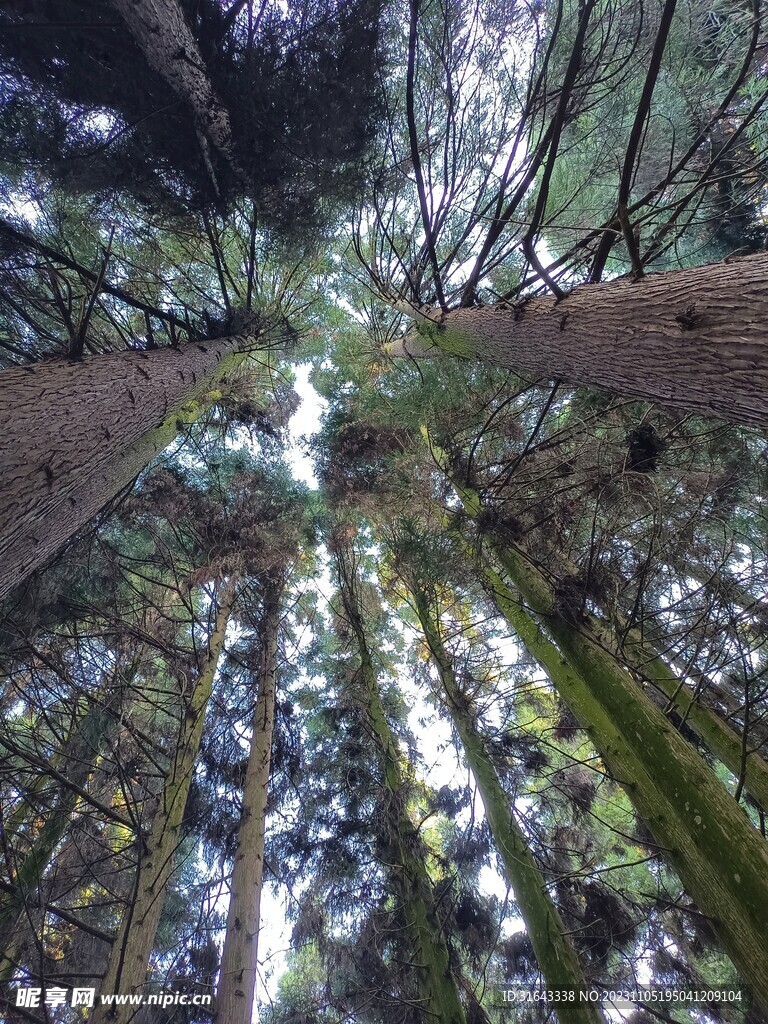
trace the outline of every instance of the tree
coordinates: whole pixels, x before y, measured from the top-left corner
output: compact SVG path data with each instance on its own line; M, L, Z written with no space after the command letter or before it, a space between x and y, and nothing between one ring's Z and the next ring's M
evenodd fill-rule
M217 1014L221 1020L249 1024L252 1018L256 987L261 897L263 878L266 819L275 713L278 633L280 621L282 580L266 587L260 642L262 650L259 677L259 693L254 712L251 744L243 789L243 809L238 835L228 912L227 930L222 953L220 979L217 994Z
M583 614L578 620L563 606L543 574L521 548L488 533L492 551L532 613L526 632L530 635L541 627L575 672L570 690L575 712L582 724L593 729L593 739L607 761L624 749L629 755L618 775L628 786L657 840L669 853L687 888L701 907L711 907L730 955L744 973L755 978L757 992L762 969L743 960L744 938L738 934L750 917L759 929L764 899L741 884L748 870L734 872L735 857L749 849L755 859L748 872L759 887L765 870L758 865L768 854L751 824L707 768L607 654L591 616ZM477 493L453 478L466 512L477 521L483 511ZM734 899L745 900L731 923L727 922L727 909ZM500 578L494 578L494 590L505 595L505 604L509 605L508 589ZM723 846L737 836L738 849L722 859ZM437 451L438 462L450 473L442 455ZM725 897L735 881L737 890ZM646 776L651 787L644 793ZM709 867L703 867L706 858L711 858ZM603 730L607 725L614 738Z
M398 749L389 727L379 692L372 655L366 635L363 604L359 593L360 585L353 541L349 538L350 524L336 524L330 541L335 551L341 603L347 626L352 636L359 664L356 674L360 709L378 756L382 781L382 811L384 818L383 854L393 878L412 951L420 1001L423 1011L448 1024L464 1024L466 1017L455 976L451 966L451 955L437 916L435 901L418 835L407 809L407 789Z
M258 688L252 715L250 746L242 789L242 805L231 881L226 933L224 939L216 1001L216 1018L228 1022L250 1024L255 1001L258 964L258 943L264 874L267 811L271 796L272 760L277 705L278 655L285 589L294 571L307 521L306 507L295 490L283 487L279 494L280 505L271 509L276 516L269 542L270 551L258 582L262 590L258 635L259 659L255 684ZM261 527L266 533L269 527L268 516L263 516ZM250 570L254 575L258 564L251 563Z
M528 376L554 378L568 384L598 387L674 409L717 417L757 428L765 428L768 387L768 344L763 327L767 292L763 289L768 257L758 255L723 264L642 276L640 280L581 285L563 297L533 298L447 312L403 308L416 322L415 331L385 346L391 356L436 357L447 355L471 360L479 359Z
M756 199L765 185L761 160L750 135L762 117L766 86L754 59L762 39L759 18L738 20L722 46L722 74L704 82L700 54L683 41L705 31L692 7L689 20L672 0L660 7L646 33L623 4L609 17L598 16L598 4L568 4L526 20L511 7L479 2L464 11L450 4L440 19L429 4L411 3L408 37L402 36L403 63L407 65L405 97L400 82L390 84L390 121L370 199L361 212L354 245L377 296L416 323L414 331L401 335L396 324L378 339L389 356L451 356L493 363L526 375L609 390L689 411L764 427L765 339L762 327L764 256L689 269L685 230L704 221L721 171ZM669 142L660 135L666 109L703 103L712 115L691 121ZM516 43L479 31L485 19L516 24ZM628 279L598 285L610 256ZM687 268L645 276L648 265L661 262ZM574 234L576 239L546 266L550 251ZM670 82L669 61L681 59L686 70ZM729 160L743 141L745 164L736 169ZM587 190L596 206L574 214ZM483 94L474 85L478 75L487 83ZM680 242L677 264L668 254ZM743 88L755 103L737 99Z
M3 164L16 178L32 164L72 191L94 195L113 189L134 197L144 209L179 214L190 209L229 211L244 197L255 199L263 222L298 235L301 227L324 225L334 204L348 196L359 179L359 162L373 131L381 10L379 3L298 4L285 11L277 4L232 3L225 12L216 1L163 0L162 4L118 1L106 5L86 0L69 0L54 13L46 2L9 4L3 8L3 58L11 74L2 109L2 127L17 157ZM42 104L45 132L37 130Z
M109 500L129 485L144 467L189 423L193 423L226 391L233 372L253 349L256 335L248 332L178 349L160 349L154 352L130 352L91 357L76 363L50 362L4 372L6 403L1 424L5 439L2 458L4 487L2 514L6 527L0 546L5 572L0 595L4 595L46 561Z
M445 693L445 697L462 743L465 756L480 791L493 838L505 866L507 878L513 890L547 988L560 989L587 990L588 986L569 935L557 909L547 890L547 883L530 850L524 834L515 819L515 815L475 722L476 714L466 687L459 683L452 659L441 634L441 624L433 609L441 607L433 586L419 578L418 570L408 565L407 559L396 558L405 579L431 655L438 669ZM600 1007L577 1005L559 1007L559 1018L566 1024L569 1020L603 1022L605 1018ZM423 539L412 538L410 542L422 547Z
M215 619L199 674L183 702L178 738L168 771L162 786L149 835L140 841L133 894L124 914L111 954L104 982L105 991L132 994L140 992L143 985L163 906L163 899L168 880L173 871L183 818L195 764L201 742L207 705L210 698L229 619L236 597L238 581L234 578L218 581L211 599L215 614ZM116 1006L102 1005L96 1009L92 1020L126 1022L134 1015L131 1005Z

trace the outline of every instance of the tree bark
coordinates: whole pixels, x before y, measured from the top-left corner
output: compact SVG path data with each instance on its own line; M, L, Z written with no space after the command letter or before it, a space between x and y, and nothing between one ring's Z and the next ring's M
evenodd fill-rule
M143 53L150 67L165 79L175 94L191 108L198 131L216 147L237 175L241 173L233 150L231 122L228 110L217 96L206 71L202 55L177 0L112 0Z
M579 964L578 956L560 915L547 890L547 883L532 854L525 836L516 821L515 815L458 685L450 656L442 641L437 624L431 616L426 596L413 586L412 591L418 616L433 659L438 669L451 715L462 743L466 759L480 792L489 826L504 866L507 879L512 889L547 988L587 990L589 986ZM557 1013L560 1024L605 1024L606 1018L596 1004L558 1003Z
M221 587L218 597L215 624L209 640L207 656L192 690L184 702L176 746L148 837L141 844L133 898L126 909L112 951L101 991L106 994L139 994L142 990L164 903L165 891L174 868L176 850L181 838L183 816L202 736L206 710L211 695L238 581L233 577ZM97 1005L89 1024L129 1024L135 1014L135 1006Z
M44 563L126 485L188 424L193 422L226 391L228 377L256 342L252 335L236 335L225 338L152 351L133 351L89 357L77 362L48 361L0 373L0 481L0 599Z
M521 549L502 543L489 532L486 537L499 563L527 606L525 610L493 567L480 568L484 581L492 589L498 606L532 655L544 666L557 690L588 733L607 766L622 784L679 875L685 889L703 913L710 917L724 948L754 993L758 1006L768 1007L768 849L749 819L708 766L636 684L606 646L592 615L580 615L576 621L560 608L550 582ZM478 493L454 480L453 484L469 517L475 520L482 508ZM433 446L432 452L448 474L446 457Z
M216 1020L226 1024L251 1024L257 976L258 941L263 877L266 822L275 711L277 656L282 588L282 584L268 588L265 594L261 630L261 660L258 698L253 719L251 745L243 790L243 804L231 885L231 892L216 1003Z
M450 311L412 310L417 330L386 347L390 355L416 357L450 355L490 363L527 375L557 379L569 384L596 387L674 408L760 428L768 426L768 254L759 254L730 262L649 275L635 282L626 279L577 287L561 300L547 297Z

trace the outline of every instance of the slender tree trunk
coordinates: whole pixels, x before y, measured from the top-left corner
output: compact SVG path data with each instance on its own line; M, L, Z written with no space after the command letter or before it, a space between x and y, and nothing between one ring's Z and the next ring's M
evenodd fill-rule
M49 361L1 372L0 381L0 598L47 560L145 467L186 425L194 421L227 390L227 379L255 344L254 335L239 335L152 351L133 351L89 357L77 362Z
M386 836L388 869L399 896L411 946L424 1019L441 1024L466 1024L466 1015L460 999L457 981L452 969L449 948L435 908L433 892L422 850L423 845L406 808L406 788L401 766L402 759L388 724L381 700L376 671L366 637L362 613L355 590L354 568L345 551L338 555L342 599L347 617L356 639L360 661L356 692L371 735L378 750L383 770L383 783L386 788Z
M80 708L63 750L53 759L55 768L65 781L54 783L51 805L45 812L37 811L32 800L23 802L9 818L4 827L7 843L27 844L26 853L16 855L17 863L8 888L0 896L0 982L9 980L17 964L18 932L32 905L39 911L43 888L42 882L53 856L69 827L80 797L98 763L103 748L119 725L123 690L119 688L116 699L110 701L110 693L103 687L101 700L80 697ZM26 839L16 836L32 815L45 818L37 834ZM30 797L40 795L44 788L50 790L50 782L43 773L30 790ZM133 676L138 664L137 657L128 671Z
M224 643L227 626L234 600L237 581L233 576L218 593L215 625L209 640L207 657L182 712L175 752L162 790L149 835L141 845L133 898L126 909L114 944L101 991L105 993L137 994L142 990L164 903L165 890L174 868L176 850L180 841L183 816L202 736L206 710ZM134 1015L135 1007L102 1005L96 1007L89 1024L128 1024Z
M762 428L768 424L768 255L760 254L730 262L649 275L636 282L625 280L579 286L563 299L548 298L453 310L443 315L431 310L411 311L416 319L416 332L388 346L390 355L434 356L451 355L501 366L528 375L559 379L566 383L601 388L670 407Z
M485 582L492 586L498 605L533 656L546 652L548 675L589 735L609 768L623 784L654 836L676 869L685 888L702 912L710 917L726 951L754 992L758 1004L768 1008L768 848L748 817L701 758L643 692L605 646L591 615L569 620L569 611L560 607L550 583L524 552L488 536L488 542L531 613L523 610L498 573L481 569ZM482 507L476 491L453 482L469 517L476 519ZM446 458L433 446L433 453L448 471ZM570 670L564 674L554 662L565 659Z
M452 717L461 740L467 761L479 789L491 831L505 867L506 878L512 889L547 988L588 990L589 986L580 966L578 956L558 911L547 890L547 884L531 852L524 834L517 823L514 813L457 682L450 655L444 645L437 625L430 613L427 597L414 586L412 590L418 616L432 656L438 669ZM596 1004L558 1004L557 1014L561 1024L605 1024L605 1017Z
M768 763L763 756L749 745L749 736L745 737L738 732L713 709L701 704L691 690L667 663L640 634L637 629L630 629L622 646L621 657L629 669L658 688L668 700L669 710L676 710L711 753L715 755L738 780L743 778L746 789L762 808L768 811ZM607 643L614 639L602 632Z
M256 989L258 942L264 861L265 835L275 708L278 638L280 619L282 584L266 588L261 628L261 659L258 698L253 719L251 745L243 790L243 804L233 871L227 924L216 1004L216 1020L224 1024L251 1024Z

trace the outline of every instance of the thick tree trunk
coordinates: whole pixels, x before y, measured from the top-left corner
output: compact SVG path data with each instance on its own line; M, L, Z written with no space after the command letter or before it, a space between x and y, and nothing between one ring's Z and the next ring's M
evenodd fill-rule
M684 887L703 913L708 914L724 947L747 983L752 986L758 1006L768 1007L768 988L765 971L768 967L768 944L765 939L768 916L767 852L761 837L712 773L701 776L698 757L656 709L648 713L647 697L624 686L615 692L614 705L623 705L623 714L607 711L599 695L614 685L614 673L582 675L546 636L547 628L527 610L498 573L490 566L480 565L480 576L497 606L523 644L548 675L553 685L588 735L612 776L622 785L664 855L676 869ZM667 746L670 732L683 742L685 754L659 757L657 750L646 748L644 740L652 731L660 741L655 747ZM688 775L691 765L699 780L706 783L706 791L699 794ZM749 863L749 875L741 874L741 864ZM722 808L727 820L719 823L718 813ZM733 863L732 853L741 863Z
M214 629L209 640L207 657L182 711L176 746L149 835L141 845L133 897L124 914L112 951L101 991L105 993L139 994L142 990L164 903L165 890L174 868L176 850L180 841L183 816L202 736L206 710L224 643L228 621L234 600L237 581L233 576L219 591ZM89 1024L129 1024L135 1013L135 1007L102 1005L96 1007Z
M589 986L579 964L578 956L558 911L548 892L546 882L532 855L525 836L517 823L514 813L457 682L450 656L442 641L438 627L431 615L425 594L412 590L418 616L432 656L438 669L452 717L463 746L467 762L479 789L492 835L505 867L506 878L512 889L547 988L588 990ZM605 1024L606 1019L596 1004L570 1004L566 1002L558 1005L557 1013L560 1024Z
M381 700L376 671L366 637L362 613L355 589L355 569L343 551L338 557L342 599L347 617L356 639L360 661L356 691L361 709L381 760L384 785L387 791L385 822L388 870L399 896L412 950L423 1018L441 1024L466 1024L466 1016L459 994L459 987L451 965L450 951L436 911L433 891L422 850L423 844L406 808L406 787L401 766L402 758L391 732Z
M216 1020L224 1024L251 1024L257 976L257 961L264 860L265 836L275 710L277 656L282 586L269 587L265 595L261 631L261 659L258 698L253 719L251 745L243 790L243 804L231 885L231 892L216 1004Z
M246 357L245 351L255 344L254 336L238 335L181 347L89 357L78 362L49 361L1 373L0 382L0 598L46 562L76 531L82 527L188 424L195 421L226 389L226 379Z
M579 286L563 299L537 298L514 305L505 303L450 311L414 311L417 333L388 346L389 355L436 356L451 355L501 366L527 375L558 379L567 384L597 387L667 406L762 428L768 425L768 257L761 254L729 262L649 275L636 282L625 280Z
M205 68L205 64L196 41L185 19L183 11L177 0L113 0L114 5L125 21L151 68L163 77L177 96L191 108L198 129L224 156L232 169L239 173L233 149L230 117L227 109L216 95Z
M768 1003L768 848L747 817L712 771L632 679L606 646L592 616L580 614L577 622L559 605L550 583L523 551L501 543L491 533L486 536L499 562L532 613L522 608L497 572L487 566L481 571L486 584L492 587L497 604L532 655L539 660L543 650L547 663L542 662L554 685L589 734L609 769L621 782L678 873L685 888L700 910L711 918L721 942L763 1008ZM482 508L478 493L453 481L467 514L475 520ZM432 452L448 471L447 459L433 446Z

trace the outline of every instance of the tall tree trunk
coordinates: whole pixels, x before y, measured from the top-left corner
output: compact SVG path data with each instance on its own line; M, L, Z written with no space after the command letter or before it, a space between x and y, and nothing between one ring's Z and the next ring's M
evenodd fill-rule
M252 335L239 335L172 348L87 357L78 362L49 361L0 373L0 438L0 598L44 563L159 453L185 425L195 421L226 390L228 377L245 358L257 339Z
M151 68L163 77L177 96L191 108L199 132L219 150L236 174L241 175L233 150L231 123L228 110L217 96L205 68L205 62L179 3L175 0L113 0L114 5L122 16Z
M449 355L490 363L524 374L557 379L569 384L597 387L671 407L757 427L768 426L768 256L763 253L731 262L649 275L636 282L625 280L579 286L561 300L546 298L454 310L442 315L434 310L413 311L417 332L387 346L390 355L434 356Z
M361 607L355 588L355 570L346 548L337 552L342 598L346 615L356 640L360 661L356 691L360 705L381 760L386 797L386 836L388 870L397 890L412 950L423 1018L441 1024L466 1024L466 1016L460 999L457 981L452 969L449 948L436 911L433 892L422 850L423 844L406 808L407 790L401 767L401 756L388 724L381 700L376 670L368 644Z
M206 710L224 643L227 626L234 600L237 580L233 577L222 585L217 597L215 624L209 640L207 656L192 690L184 703L174 755L160 795L149 836L141 843L133 897L126 909L113 947L102 989L104 993L138 994L142 990L164 903L165 890L174 868L176 850L180 841L183 816L202 736ZM133 1007L100 1005L96 1008L90 1019L91 1024L128 1024L136 1012Z
M550 582L522 550L501 543L491 535L486 539L530 612L522 608L499 574L488 568L480 570L487 584L491 585L498 605L535 659L545 652L549 677L589 735L612 773L620 780L653 834L677 871L686 890L702 912L712 918L721 943L764 1008L768 1003L768 848L748 818L707 765L637 685L604 644L591 616L580 615L577 622L559 603ZM483 507L476 491L453 481L467 514L475 520ZM448 471L446 457L433 447L433 453ZM562 671L564 658L569 671Z
M738 780L742 779L747 791L768 812L768 764L763 753L757 752L749 743L749 736L742 735L714 710L699 702L696 696L637 629L628 629L619 616L619 622L626 637L620 651L622 660L633 673L652 684L667 698L669 709L677 711L710 752L716 756ZM607 644L614 647L614 637L602 630L602 635Z
M251 1024L257 976L257 961L264 860L265 836L275 709L278 637L283 585L269 585L265 593L261 627L261 656L258 697L253 718L251 744L243 791L243 804L231 885L231 892L216 1004L216 1020L224 1024Z
M26 918L31 904L38 910L43 887L41 883L53 856L69 826L80 796L97 764L102 747L119 724L120 707L93 704L83 696L81 717L73 725L63 753L57 761L56 768L72 786L67 788L66 782L57 782L52 806L45 812L42 827L30 840L27 851L23 856L17 856L17 865L9 887L0 896L0 982L9 980L16 966L16 932L21 921ZM11 843L27 808L20 807L5 825L6 841Z
M449 709L461 741L468 764L480 792L491 832L505 867L505 874L512 889L547 988L554 989L571 988L585 990L590 987L581 969L576 951L558 911L547 890L547 884L533 856L475 724L474 718L457 682L451 658L441 638L439 628L431 613L426 595L415 586L411 590L420 622L443 685ZM557 1014L561 1024L605 1024L606 1019L597 1004L558 1004Z
M696 696L638 628L631 627L623 614L608 602L602 601L601 606L604 618L592 617L592 626L595 634L609 651L638 678L655 686L668 700L665 714L676 711L712 754L720 760L738 780L742 780L751 796L767 811L768 793L768 749L761 753L748 742L751 737L738 732L715 710L699 702ZM573 579L577 578L579 570L571 561L561 556L560 562ZM765 739L761 736L757 743Z

